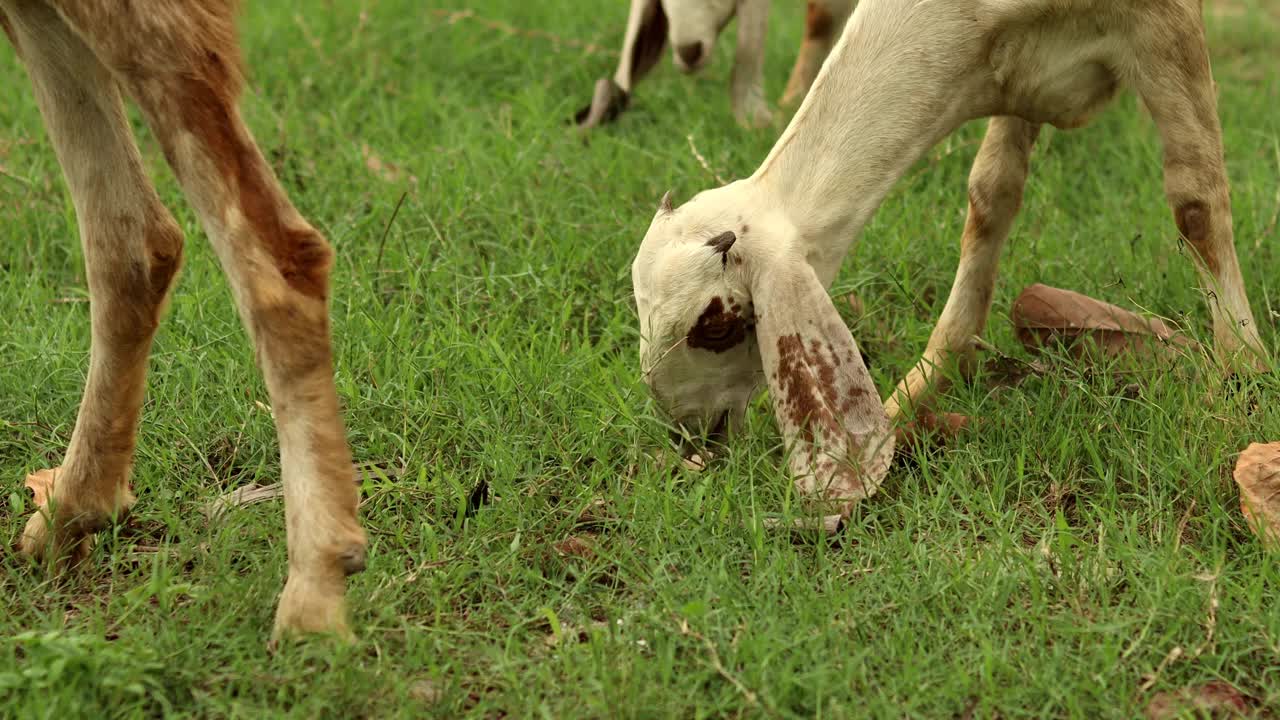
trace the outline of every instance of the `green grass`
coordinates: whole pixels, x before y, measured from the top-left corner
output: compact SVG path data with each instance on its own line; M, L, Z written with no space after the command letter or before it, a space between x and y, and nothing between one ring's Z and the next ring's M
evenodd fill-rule
M280 503L247 506L212 524L199 508L230 488L279 478L277 447L261 381L212 254L152 139L138 125L147 162L188 236L188 263L155 349L133 483L140 501L128 522L103 536L86 568L55 579L6 551L0 561L0 714L24 717L246 716L785 717L1135 717L1154 693L1223 678L1273 708L1280 706L1280 561L1264 553L1243 523L1229 470L1248 441L1280 439L1274 380L1261 381L1261 410L1249 413L1202 373L1146 374L1136 398L1112 374L1055 360L1049 373L1006 388L983 375L945 395L942 407L983 419L945 452L896 468L836 543L764 533L757 520L789 504L776 427L761 401L725 461L698 475L653 460L666 434L639 380L628 264L664 189L683 199L715 183L688 149L687 134L722 176L745 176L763 158L779 130L747 131L733 125L727 99L730 42L700 78L682 78L666 63L641 87L629 114L585 143L564 123L615 58L442 16L408 0L308 4L305 22L285 3L249 2L242 31L252 74L244 112L296 203L338 248L333 308L338 383L357 461L406 468L398 477L367 479L362 514L371 538L370 568L350 583L356 646L309 642L269 657L264 648L286 565ZM0 535L15 539L30 509L23 474L58 463L73 426L89 348L86 292L73 212L20 65L0 50L0 329ZM1004 353L1025 358L1005 318L1017 291L1037 280L1162 314L1209 339L1208 316L1162 196L1158 136L1130 95L1081 132L1046 134L1004 264L989 337ZM867 313L849 319L883 393L911 366L944 302L958 255L967 171L983 127L977 122L946 141L892 192L846 263L832 293L858 292ZM1210 21L1240 255L1264 338L1275 347L1277 312L1277 183L1280 176L1280 26L1260 0ZM626 17L617 0L431 2L614 49ZM780 94L801 28L795 3L777 3L771 27L768 91ZM464 522L465 496L485 479L494 502ZM556 551L571 536L590 544L588 558ZM370 170L369 154L399 171Z

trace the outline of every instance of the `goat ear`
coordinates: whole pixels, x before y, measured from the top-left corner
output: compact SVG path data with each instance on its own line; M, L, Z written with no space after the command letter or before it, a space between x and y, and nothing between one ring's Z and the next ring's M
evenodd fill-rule
M846 517L856 501L874 494L887 473L893 456L894 438L887 416L855 342L811 266L798 256L753 272L752 289L758 343L775 413L790 453L790 467L797 491L805 498L819 501L823 512L837 512Z

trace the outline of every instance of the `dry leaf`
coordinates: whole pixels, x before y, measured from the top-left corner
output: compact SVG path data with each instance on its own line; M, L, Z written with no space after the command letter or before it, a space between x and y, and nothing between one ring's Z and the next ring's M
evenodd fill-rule
M1266 444L1256 443L1250 444L1238 459L1233 476L1240 490L1241 510L1254 533L1259 536L1264 545L1272 549L1280 549L1280 442Z
M1009 387L1017 386L1029 377L1045 375L1049 370L1048 366L1040 361L1026 362L1017 358L1002 355L986 361L982 367L982 372L989 377L992 385L998 387L1002 386Z
M1228 683L1215 681L1200 686L1155 694L1149 702L1144 714L1148 720L1162 720L1185 717L1200 717L1218 718L1245 715L1253 708L1253 701Z
M955 413L934 413L924 409L917 411L915 419L895 428L895 450L903 455L915 455L927 450L944 446L956 438L970 423L970 417Z
M1072 291L1035 284L1026 288L1015 301L1011 310L1011 318L1018 338L1028 350L1034 351L1045 345L1060 343L1065 346L1072 357L1079 359L1092 358L1097 353L1106 358L1114 358L1128 354L1174 354L1177 348L1191 346L1191 341L1157 318L1148 319L1121 308Z
M795 518L788 522L780 518L764 518L763 526L769 530L788 529L802 533L819 532L828 536L833 536L839 533L843 525L844 515L834 515L812 516Z
M706 468L707 462L697 452L687 457L682 458L681 463L684 468L696 472L700 472Z
M282 483L274 483L269 485L262 485L252 484L240 487L215 499L203 508L203 512L210 520L215 519L232 508L254 504L262 502L283 496L284 492Z
M608 502L602 498L596 498L581 511L575 521L574 528L578 530L595 531L615 524L620 521L613 512Z
M218 497L204 506L201 511L208 519L213 520L232 508L250 505L275 499L284 495L283 484L278 482L267 485L251 484L239 487ZM390 479L398 477L404 472L404 468L396 468L376 463L360 463L353 466L354 483L361 484L363 474L375 468L381 471Z
M25 485L33 492L35 505L40 508L46 507L53 490L54 482L60 468L44 469L27 475Z
M865 305L855 293L849 292L846 297L846 300L852 312L855 317L861 317L865 312Z
M400 167L393 163L383 160L369 145L361 143L361 152L367 169L384 181L390 183L398 183L403 179L405 174ZM413 184L418 184L415 176L409 175L408 180Z
M571 536L553 545L553 548L560 556L573 557L589 560L595 557L595 552L590 542L577 536Z
M439 684L430 679L424 679L413 682L409 687L408 692L408 696L412 699L423 704L432 705L439 703L444 698L444 690Z

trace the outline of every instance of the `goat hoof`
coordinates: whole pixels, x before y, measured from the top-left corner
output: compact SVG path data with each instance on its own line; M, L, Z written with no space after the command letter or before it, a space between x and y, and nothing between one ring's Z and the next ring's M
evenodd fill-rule
M615 120L629 106L629 93L616 84L611 78L601 78L596 84L591 103L577 112L574 118L575 124L583 130L607 124Z
M291 573L279 600L271 644L272 648L285 638L317 634L328 634L352 642L355 638L346 621L345 584L341 577L333 577L329 574L314 576Z

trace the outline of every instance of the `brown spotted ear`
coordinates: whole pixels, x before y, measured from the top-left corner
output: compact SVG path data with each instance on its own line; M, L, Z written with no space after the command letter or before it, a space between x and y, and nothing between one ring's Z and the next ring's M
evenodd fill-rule
M790 466L797 491L804 497L820 502L823 512L837 512L846 517L855 502L876 492L892 461L894 439L887 416L855 342L811 266L800 259L756 273L752 285L758 343L774 409L790 455Z

